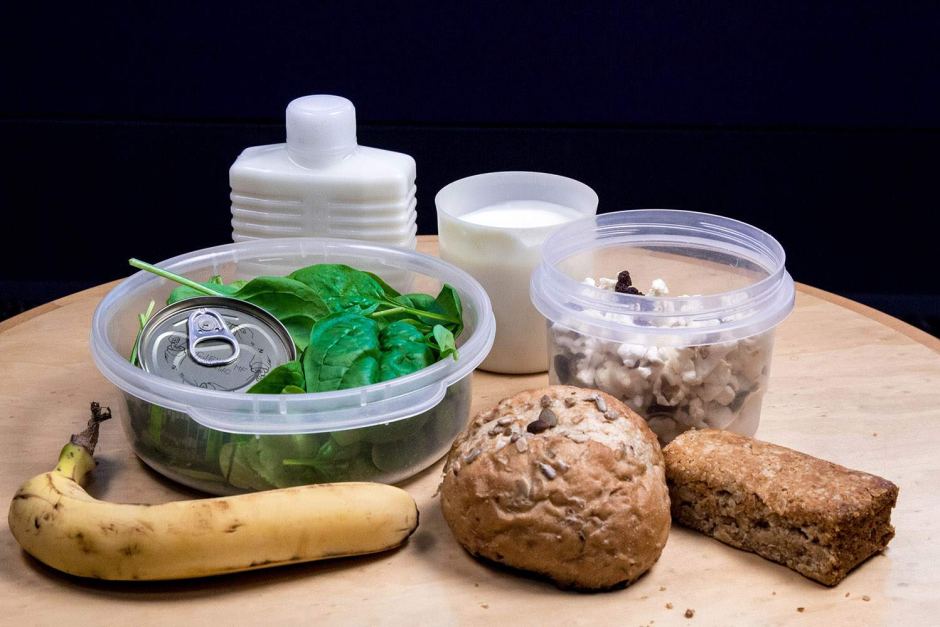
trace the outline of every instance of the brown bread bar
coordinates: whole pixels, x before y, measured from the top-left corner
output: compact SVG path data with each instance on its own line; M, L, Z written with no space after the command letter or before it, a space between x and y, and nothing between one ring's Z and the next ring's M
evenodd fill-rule
M882 478L850 469L786 448L719 430L692 430L681 434L664 449L672 515L681 524L702 532L735 547L754 552L763 557L786 565L805 576L827 585L836 585L856 566L872 555L883 550L895 534L889 517L897 499L898 486Z

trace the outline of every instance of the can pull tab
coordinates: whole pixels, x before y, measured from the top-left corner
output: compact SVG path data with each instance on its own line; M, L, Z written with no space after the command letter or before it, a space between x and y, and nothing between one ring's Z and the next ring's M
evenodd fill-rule
M201 365L210 367L226 365L236 361L240 353L240 347L236 339L227 326L219 313L211 309L201 308L192 312L188 319L188 351L193 360ZM213 355L205 355L198 353L196 349L199 344L211 340L221 341L228 344L231 348L231 354L226 357L217 357Z

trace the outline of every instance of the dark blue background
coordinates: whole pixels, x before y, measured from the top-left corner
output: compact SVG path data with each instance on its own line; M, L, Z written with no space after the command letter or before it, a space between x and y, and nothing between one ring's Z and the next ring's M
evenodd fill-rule
M5 6L0 22L4 94L0 103L0 205L6 217L8 244L0 249L0 316L127 273L128 256L156 260L230 239L227 169L244 146L283 141L283 109L291 98L312 93L337 93L351 98L359 110L359 143L411 153L418 162L419 233L435 232L433 196L446 183L469 174L504 169L544 170L578 178L598 190L602 211L647 207L695 209L737 217L770 231L784 243L795 279L865 301L928 328L940 313L940 283L935 273L938 150L940 146L940 5L933 3L710 2L590 3L305 2L233 3L130 3L117 6Z

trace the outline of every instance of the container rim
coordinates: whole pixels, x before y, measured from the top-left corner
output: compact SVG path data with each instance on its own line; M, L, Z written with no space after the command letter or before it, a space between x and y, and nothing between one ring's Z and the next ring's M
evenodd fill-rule
M438 214L443 214L454 221L462 221L465 214L493 203L511 200L542 200L556 203L567 200L561 203L586 216L595 214L598 204L598 195L590 186L576 179L561 175L545 172L517 170L478 173L453 181L437 191L434 201ZM553 230L561 225L524 225L514 225L512 229L531 230L544 229ZM487 224L473 223L474 229L496 232L504 231L505 227ZM477 203L467 204L466 197L478 194ZM517 186L526 186L526 193L520 194Z
M794 304L794 284L785 267L786 255L780 243L765 231L741 221L713 214L673 209L636 209L609 213L568 223L565 229L553 233L543 245L541 261L531 280L530 293L533 304L547 319L608 339L641 343L652 336L661 345L692 345L739 338L759 333L775 326L789 314ZM674 245L737 256L762 268L767 275L743 288L704 295L684 296L643 296L618 293L588 285L572 278L558 268L558 264L578 253L613 246L649 246Z
M407 418L431 409L442 400L448 386L469 375L490 351L495 335L495 321L488 296L479 283L464 271L437 258L407 249L342 239L290 237L239 242L194 251L159 262L159 266L181 274L208 268L215 274L221 264L288 255L300 256L307 264L328 262L331 254L365 258L394 270L412 271L451 284L462 297L466 321L469 312L472 317L472 330L460 344L458 360L446 359L414 373L388 381L346 390L299 394L250 394L200 389L164 379L133 366L109 341L108 333L117 309L126 298L142 294L166 279L141 271L128 277L106 295L94 312L91 330L92 357L102 374L124 392L160 406L186 413L203 426L230 433L275 434L311 433L367 427Z

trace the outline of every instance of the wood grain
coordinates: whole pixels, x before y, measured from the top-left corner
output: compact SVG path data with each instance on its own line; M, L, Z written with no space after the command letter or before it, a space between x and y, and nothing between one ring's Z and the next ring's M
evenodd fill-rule
M550 585L477 562L461 550L444 524L434 492L439 482L440 463L402 485L414 495L422 512L420 529L405 547L393 553L192 581L137 585L83 581L48 570L20 551L7 528L0 530L0 605L7 624L95 623L144 625L212 623L257 624L316 622L320 624L533 624L716 625L739 624L932 624L940 611L940 544L935 540L940 507L936 492L940 469L940 360L935 342L911 332L902 322L856 308L811 288L800 287L794 312L778 329L769 391L765 398L758 437L889 478L902 488L894 519L898 535L885 553L870 560L834 589L825 588L789 570L687 530L674 527L660 562L630 589L600 594L563 593ZM122 395L96 371L88 351L90 316L109 284L62 299L36 313L8 320L0 333L0 438L7 453L0 457L0 496L8 500L22 480L50 468L67 436L87 420L88 402L98 400L123 416ZM102 499L136 502L158 502L199 496L147 470L134 456L117 423L102 429L98 466L88 490ZM545 383L546 375L504 376L475 372L473 411L486 408L506 395ZM435 240L422 237L419 250L434 253ZM696 610L692 620L682 616L686 609Z

